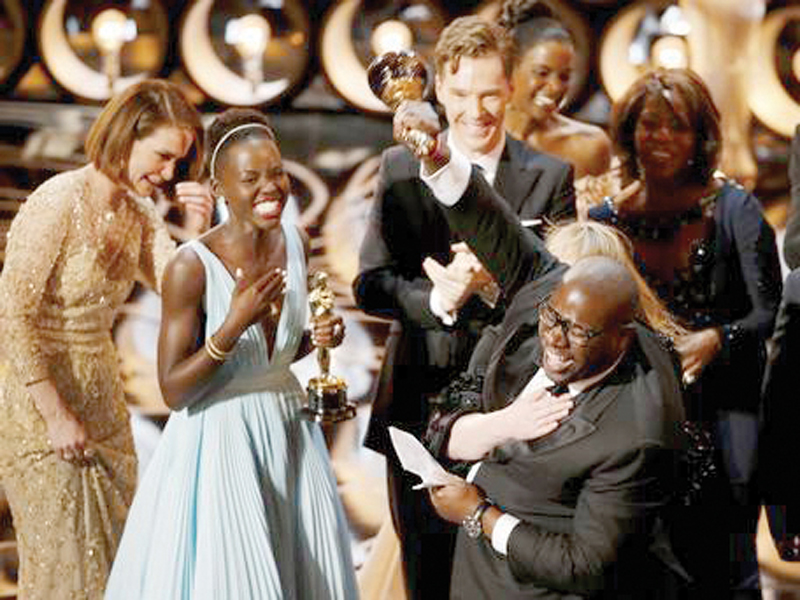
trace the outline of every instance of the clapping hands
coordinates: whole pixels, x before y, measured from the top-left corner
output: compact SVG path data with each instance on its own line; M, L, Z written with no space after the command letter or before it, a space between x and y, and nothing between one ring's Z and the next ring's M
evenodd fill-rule
M639 180L634 180L634 181L625 186L619 193L615 195L613 200L617 210L625 211L637 208L641 201L641 193L643 189L643 183Z
M426 274L433 283L439 297L442 309L449 313L455 312L474 294L479 294L489 306L493 306L498 292L498 288L491 275L472 252L465 243L453 244L454 258L446 267L431 257L427 257L423 262L423 268Z

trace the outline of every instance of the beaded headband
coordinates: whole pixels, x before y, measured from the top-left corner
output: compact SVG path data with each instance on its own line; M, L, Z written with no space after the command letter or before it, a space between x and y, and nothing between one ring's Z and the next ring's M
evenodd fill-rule
M246 123L233 128L227 132L217 143L212 153L210 164L210 174L211 178L215 178L215 164L220 148L236 133L249 128L253 128L262 129L267 132L270 139L274 141L274 133L272 129L266 125L261 123Z

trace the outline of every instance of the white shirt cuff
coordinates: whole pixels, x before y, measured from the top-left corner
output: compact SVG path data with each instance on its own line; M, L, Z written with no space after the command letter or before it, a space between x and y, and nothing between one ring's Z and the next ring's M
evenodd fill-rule
M508 513L504 513L496 521L493 529L491 541L493 548L499 553L505 556L507 552L508 541L513 530L520 522L520 519Z
M446 312L441 306L439 294L435 287L431 291L429 298L429 307L431 311L444 325L451 326L456 322L457 316L457 310L450 313Z
M474 480L481 465L482 465L482 461L478 461L470 467L465 479L467 483L472 483Z
M438 202L446 206L454 206L463 195L468 186L472 167L470 161L462 154L452 151L449 162L431 175L425 175L423 167L420 165L420 176L422 180L431 190Z

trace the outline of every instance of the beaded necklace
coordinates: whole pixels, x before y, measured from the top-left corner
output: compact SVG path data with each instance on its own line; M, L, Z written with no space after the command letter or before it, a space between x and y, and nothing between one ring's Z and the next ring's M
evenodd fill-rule
M712 274L714 262L715 230L713 226L704 236L692 242L688 265L675 271L671 279L665 281L648 272L645 265L641 265L643 274L648 282L666 302L670 310L692 328L711 326L713 319L710 312L713 294L712 285ZM620 215L615 206L609 203L608 208L611 215L611 222L619 227L634 240L646 241L669 242L675 237L684 225L697 222L704 218L711 219L714 215L718 198L725 187L721 186L699 199L696 205L678 215L650 217L644 217L637 215Z
M622 229L633 239L656 241L665 241L673 239L684 225L697 222L704 218L713 216L716 200L719 194L719 190L715 190L709 194L700 198L696 205L677 215L661 216L649 216L631 215L621 216L611 197L606 197L605 202L611 214L610 223Z

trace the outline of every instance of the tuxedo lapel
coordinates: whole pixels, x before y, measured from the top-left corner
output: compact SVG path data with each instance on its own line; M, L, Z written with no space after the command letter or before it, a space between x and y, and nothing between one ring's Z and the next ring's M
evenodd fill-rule
M505 199L515 213L519 213L521 207L528 198L529 194L542 172L540 168L524 156L525 150L523 143L507 136L505 147L500 160L494 186L500 196Z
M495 344L487 366L483 389L483 393L486 398L486 405L491 409L501 408L513 399L512 398L496 397L498 392L506 387L496 380L501 375L505 376L509 375L504 367L506 358L506 349L523 326L527 329L534 327L538 328L538 317L530 319L512 319L504 322L506 326L502 328L498 338L498 343ZM517 373L524 379L528 379L534 375L541 361L541 348L538 343L530 356L529 367L526 373ZM532 315L538 315L538 312L531 310ZM503 396L502 391L499 395Z
M595 432L597 428L594 421L588 419L584 416L576 413L563 421L553 433L540 439L527 444L529 449L537 454L544 452L549 452L579 441Z
M571 415L564 419L553 433L538 440L533 441L528 444L532 451L538 453L551 451L576 442L595 432L597 428L596 424L601 414L615 401L619 394L619 388L615 386L599 385L599 386L580 394L574 398L576 407Z
M529 282L519 290L508 307L499 332L493 345L491 354L487 363L484 387L484 392L489 406L500 407L506 404L511 398L495 398L499 391L507 388L497 377L518 379L523 387L541 364L541 346L537 343L528 357L523 371L509 373L505 361L507 351L514 351L515 338L523 327L527 330L523 333L538 338L538 307L541 301L553 291L560 281L564 268L558 268L538 280ZM511 393L520 391L515 389ZM519 365L514 365L519 369Z
M580 441L597 431L597 422L602 414L619 396L619 387L601 385L575 397L576 408L553 432L539 439L528 441L516 441L496 448L492 453L492 459L501 463L506 462L514 458L523 458L528 455L537 457L560 449Z

